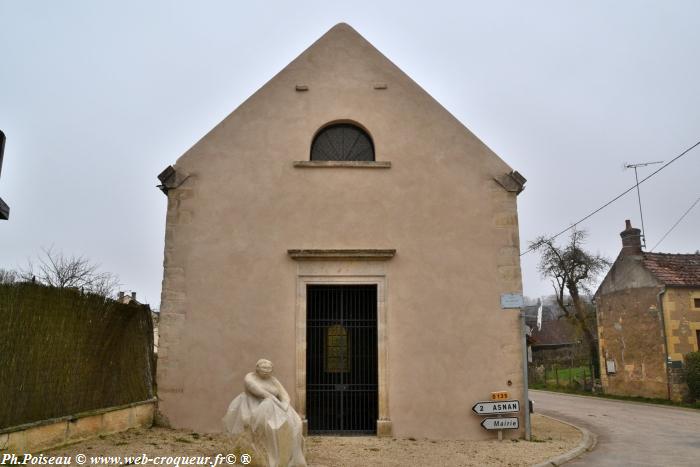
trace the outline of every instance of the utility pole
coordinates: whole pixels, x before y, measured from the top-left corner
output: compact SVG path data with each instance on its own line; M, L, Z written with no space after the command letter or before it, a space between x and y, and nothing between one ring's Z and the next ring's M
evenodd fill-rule
M525 313L523 308L520 309L520 324L522 340L523 358L523 397L525 429L525 441L531 441L531 430L530 407L528 387L529 380L528 375L528 357L527 334L527 329Z
M642 230L642 246L646 249L646 242L645 231L641 199L637 169L641 167L663 163L663 161L655 161L653 162L649 162L633 164L626 164L624 168L633 168L635 173L636 186L638 197L638 201L640 213L640 217Z
M0 220L9 220L9 215L10 209L8 205L0 197ZM0 130L0 172L1 174L4 151L5 143L6 138L4 133Z

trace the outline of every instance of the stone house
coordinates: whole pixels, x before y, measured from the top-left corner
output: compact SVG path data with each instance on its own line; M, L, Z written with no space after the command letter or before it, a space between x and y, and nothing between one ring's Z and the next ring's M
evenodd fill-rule
M158 326L159 322L159 313L152 310L148 304L144 304L136 299L137 293L133 291L129 294L119 290L116 301L123 304L128 304L140 306L146 306L150 310L153 327L153 331L154 353L158 354L159 336L159 330Z
M675 254L646 252L642 250L640 230L631 226L630 221L626 221L626 229L621 233L623 248L595 295L597 315L602 387L606 393L613 394L681 400L687 388L683 381L683 357L689 352L698 350L700 345L700 254Z
M126 293L123 291L119 291L117 297L117 301L120 303L124 304L128 304L132 303L136 305L144 305L136 299L136 292L131 292L130 294Z
M526 323L530 330L528 338L529 350L529 376L531 385L538 383L546 383L546 371L552 372L559 368L587 368L589 377L593 372L588 345L584 342L582 332L574 321L563 313L558 306L543 305L541 327L537 327L537 315L538 305L524 307ZM574 378L579 379L579 373L572 373Z
M556 318L542 321L541 330L535 326L532 328L531 339L531 343L533 354L533 362L539 363L537 355L544 360L556 360L557 350L566 349L566 352L559 352L563 355L570 355L572 347L577 349L582 343L582 339L577 330L575 325L564 316L561 315Z
M501 310L501 293L522 293L516 197L526 181L447 111L351 27L342 23L331 29L160 174L161 188L168 196L158 365L159 411L172 426L218 432L228 403L242 390L244 377L261 357L273 361L276 375L287 390L309 433L361 434L476 439L493 437L479 426L481 419L470 413L473 404L504 388L520 400L523 389L521 343L518 310ZM522 428L506 435L521 436Z

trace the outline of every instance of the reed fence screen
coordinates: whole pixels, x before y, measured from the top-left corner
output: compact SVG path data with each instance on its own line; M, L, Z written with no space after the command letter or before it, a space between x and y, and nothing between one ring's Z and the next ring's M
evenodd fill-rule
M142 305L125 305L109 299L71 289L61 289L26 283L0 284L0 429L18 425L146 400L154 397L154 376L153 325L150 309Z

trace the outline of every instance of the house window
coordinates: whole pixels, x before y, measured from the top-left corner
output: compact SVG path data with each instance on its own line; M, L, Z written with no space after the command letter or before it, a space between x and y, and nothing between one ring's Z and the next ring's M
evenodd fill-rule
M312 143L310 159L313 161L375 161L374 147L373 143L369 135L362 129L355 125L346 123L328 125L316 134Z
M700 298L694 298L693 300L694 308L700 309Z

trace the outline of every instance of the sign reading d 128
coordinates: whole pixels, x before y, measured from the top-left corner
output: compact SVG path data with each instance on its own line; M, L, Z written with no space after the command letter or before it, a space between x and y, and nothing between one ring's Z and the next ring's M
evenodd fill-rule
M505 400L507 401L489 402L478 402L471 408L475 413L481 415L500 414L518 412L520 411L519 400Z

